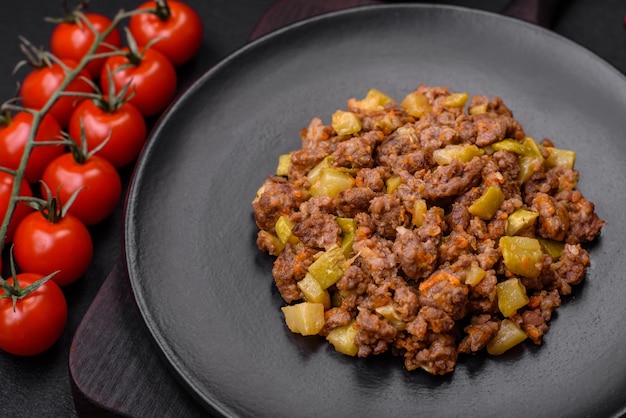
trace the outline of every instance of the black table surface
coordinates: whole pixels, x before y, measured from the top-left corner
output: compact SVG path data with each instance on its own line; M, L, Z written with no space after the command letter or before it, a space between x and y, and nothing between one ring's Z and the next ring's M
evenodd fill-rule
M83 278L64 289L68 303L69 315L67 326L59 342L46 352L38 356L23 358L0 352L0 416L23 417L66 417L77 416L71 388L68 361L71 342L78 326L105 279L122 254L123 202L120 202L114 214L102 223L91 228L95 249L93 263ZM214 64L246 43L248 37L265 11L273 4L274 0L185 0L198 11L205 25L204 41L198 56L191 62L179 70L179 82L181 90L188 86ZM572 0L564 2L550 29L587 48L617 68L621 73L626 73L626 30L624 20L626 4L623 0ZM26 73L23 69L14 74L14 67L23 57L19 48L18 35L24 36L36 45L47 47L53 24L42 21L44 17L57 17L62 14L61 0L23 0L19 1L3 1L0 10L0 102L15 96L17 84ZM112 15L121 8L130 9L142 2L133 0L91 0L89 7L91 11ZM433 0L428 3L451 4L498 12L506 6L508 0L475 0L437 1ZM128 184L132 171L132 165L122 170L124 185Z

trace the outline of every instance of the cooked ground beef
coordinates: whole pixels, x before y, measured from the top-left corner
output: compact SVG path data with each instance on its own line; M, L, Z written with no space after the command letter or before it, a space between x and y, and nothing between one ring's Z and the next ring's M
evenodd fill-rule
M579 174L573 167L572 152L557 149L550 138L535 143L499 97L475 96L452 92L446 87L420 86L399 104L376 90L362 100L349 99L346 111L339 111L328 126L317 117L301 132L302 148L288 155L289 166L265 179L252 205L259 230L257 247L277 257L272 271L276 287L287 304L314 303L324 305L323 325L314 332L329 339L337 331L352 330L340 351L364 357L389 351L403 358L407 370L421 368L434 375L453 372L459 353L472 354L483 350L501 352L503 322L534 343L541 344L553 312L583 279L590 264L589 253L581 245L596 239L605 223L576 187ZM311 277L323 298L309 302ZM313 265L332 254L334 260L315 270ZM507 292L517 292L523 302L514 305ZM314 274L333 275L333 282L325 282Z
M292 302L302 298L302 294L297 286L297 282L305 276L308 267L312 262L312 258L318 251L305 246L300 246L297 248L290 246L284 248L279 254L274 264L272 272L277 286L283 298L286 302Z
M254 211L256 223L261 230L265 230L272 233L275 232L275 225L279 217L283 215L289 215L293 212L299 209L300 204L306 202L307 194L305 191L288 182L283 177L271 176L264 183L259 190L259 196L255 206L263 209Z
M327 249L340 242L341 229L335 221L335 215L328 213L328 207L334 207L334 202L327 197L314 197L300 205L300 210L294 213L290 216L290 220L295 223L292 229L292 233L303 243L309 247L317 249Z

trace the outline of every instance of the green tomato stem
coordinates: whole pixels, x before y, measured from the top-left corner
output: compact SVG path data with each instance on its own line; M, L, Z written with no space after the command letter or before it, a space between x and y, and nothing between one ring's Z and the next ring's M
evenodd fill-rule
M162 21L166 21L170 18L171 14L171 12L166 0L155 0L155 2L157 6L155 13L160 20Z
M36 145L35 142L35 135L44 117L61 96L68 94L63 92L72 81L79 77L81 72L86 66L96 56L101 54L95 54L98 47L103 43L106 38L124 19L127 19L136 14L145 12L137 10L127 11L121 9L113 18L110 25L106 29L101 32L97 32L90 26L95 35L95 39L92 45L85 55L74 69L66 68L66 77L46 103L41 109L34 111L31 109L19 108L19 110L31 112L33 116L32 125L27 141L24 148L24 152L18 168L14 172L14 182L12 187L11 196L7 210L0 226L0 253L4 250L5 239L10 221L14 213L17 203L20 201L19 194L20 187L24 176L25 169L31 154ZM18 110L15 105L8 105L8 107Z

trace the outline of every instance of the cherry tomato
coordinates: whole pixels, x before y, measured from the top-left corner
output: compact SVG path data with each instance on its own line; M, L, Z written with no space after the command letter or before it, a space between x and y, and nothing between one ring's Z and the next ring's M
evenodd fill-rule
M0 223L2 222L8 210L14 182L14 176L6 172L0 171ZM16 206L7 230L5 238L5 243L12 242L15 230L19 222L33 210L23 202L19 202ZM28 183L23 179L19 191L19 196L32 197L32 191Z
M86 225L93 225L105 219L115 210L120 199L122 187L120 176L114 166L103 158L95 154L83 162L77 161L71 152L60 156L51 162L43 173L42 180L49 188L57 193L62 202L67 202L72 194L77 190L81 189L76 199L67 211L78 218ZM41 195L46 195L43 189Z
M92 100L84 100L76 109L72 115L69 125L69 132L71 137L77 140L81 137L81 119L83 124L86 142L89 150L94 149L108 138L107 143L96 154L106 159L113 164L117 169L127 165L135 160L139 154L146 140L147 132L146 123L142 114L135 106L127 102L115 109L107 110L101 107Z
M33 117L30 113L23 111L4 121L4 125L0 127L0 166L13 170L17 170L24 153L24 149L32 128ZM63 146L49 145L51 146L39 146L34 148L29 158L24 175L27 182L34 183L40 180L43 171L49 162L64 152ZM58 141L61 134L61 127L53 116L46 114L41 121L34 140L40 142L49 141Z
M110 95L108 70L110 70L116 92L120 91L126 84L131 83L129 93L134 90L134 96L128 101L133 105L146 117L155 115L166 108L174 96L177 85L177 76L173 65L163 54L151 48L143 51L143 56L137 57L126 48L121 50L127 55L112 56L108 58L101 73L100 84L102 90L105 95Z
M35 68L25 77L21 86L20 93L24 107L37 110L41 109L48 101L65 79L66 75L65 71L58 63L53 63L49 66L45 65L40 68ZM66 127L72 112L81 99L77 97L67 96L59 98L52 107L49 112L59 123L62 127ZM65 91L70 92L88 93L93 91L91 85L80 77L90 78L89 73L83 69L78 77L71 82ZM74 60L60 59L70 69L76 68L77 64Z
M81 277L87 270L91 262L93 254L93 243L87 228L76 216L68 214L52 223L41 212L37 211L28 215L19 223L14 236L13 252L17 265L24 271L47 275L60 270L52 279L60 286L69 285Z
M142 47L158 37L159 41L153 44L153 48L164 54L176 67L188 61L195 55L201 46L203 35L202 21L194 9L188 5L182 2L171 0L158 6L157 1L148 1L139 6L138 9L156 9L157 13L143 13L132 16L129 22L129 29L138 45Z
M13 300L9 297L0 297L0 349L15 355L28 356L39 354L50 348L60 337L66 324L68 311L65 296L57 284L49 280L33 292L16 301L14 311ZM27 273L17 274L18 283L21 289L45 277L39 274ZM6 283L13 285L13 278L9 278Z
M58 24L52 32L50 42L52 54L59 58L72 60L78 62L84 57L93 44L95 38L95 34L89 27L85 21L80 18L78 14L75 13L67 17L65 21ZM101 14L83 12L83 18L90 22L95 30L101 33L111 26L112 22L109 18ZM95 50L97 54L109 52L115 47L119 48L121 45L121 36L119 31L116 27L105 39L103 43ZM91 60L85 67L93 79L99 77L105 58Z

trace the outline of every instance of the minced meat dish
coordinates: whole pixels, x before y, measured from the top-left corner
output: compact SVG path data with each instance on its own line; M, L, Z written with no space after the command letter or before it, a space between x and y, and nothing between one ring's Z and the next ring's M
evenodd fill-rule
M403 358L407 370L421 368L434 375L453 372L459 353L473 354L484 349L495 356L527 339L541 345L554 309L584 278L591 259L582 245L597 238L605 222L594 213L594 205L576 188L579 174L574 168L575 152L557 147L550 139L533 140L500 98L452 92L446 87L419 86L399 103L374 88L362 100L349 99L346 110L337 110L327 126L317 117L301 132L302 148L280 156L276 171L265 180L252 204L258 229L257 247L276 257L272 271L276 286L286 304L282 308L288 328L295 333L324 336L340 353L365 357L389 351Z

